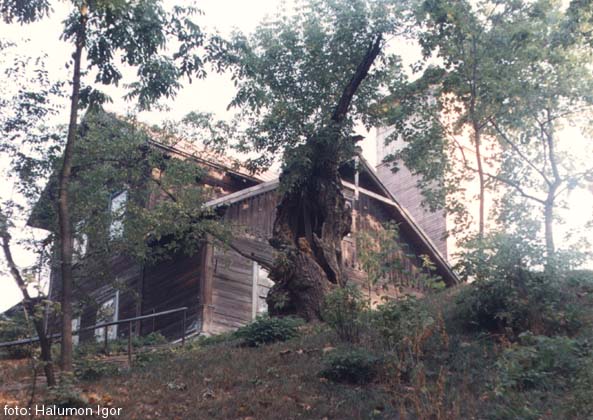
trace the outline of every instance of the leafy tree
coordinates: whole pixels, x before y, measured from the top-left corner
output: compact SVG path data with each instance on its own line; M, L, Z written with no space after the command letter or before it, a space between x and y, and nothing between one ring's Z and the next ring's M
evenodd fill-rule
M558 148L567 149L567 139L560 143L559 133L562 125L574 123L588 111L591 89L590 54L582 48L581 37L575 36L569 19L558 2L544 0L536 2L488 2L478 3L439 1L423 2L421 22L426 26L419 37L427 59L437 57L440 62L427 68L419 79L398 89L393 97L395 104L387 113L386 123L394 125L395 131L390 140L403 139L404 147L389 157L391 161L401 160L415 173L421 175L420 186L432 208L444 207L448 212L457 214L458 227L468 228L467 207L463 202L463 182L478 180L480 201L477 240L468 236L464 246L480 246L485 237L485 200L488 189L499 195L502 186L542 207L547 256L552 260L555 253L553 234L554 209L561 194L590 177L588 166L579 167ZM471 141L471 148L464 141L468 136Z
M554 238L554 222L557 216L556 210L564 194L593 179L593 166L588 162L581 161L577 153L573 153L572 141L561 130L568 126L578 127L585 136L589 128L586 119L590 118L593 101L593 74L590 68L592 50L584 48L580 42L567 31L567 16L559 2L551 1L536 2L527 12L521 24L515 25L514 50L523 52L515 57L515 61L522 71L517 72L512 82L501 86L507 93L508 97L500 115L488 119L500 145L500 173L490 177L496 182L506 186L516 193L539 206L543 211L545 246L547 259L546 268L550 271L556 264L556 246Z
M75 146L77 142L77 123L79 109L93 103L99 103L109 100L105 95L90 86L82 86L83 64L83 50L87 56L87 70L96 70L96 84L117 85L122 78L122 73L116 62L121 59L122 64L137 68L137 80L129 84L128 99L137 99L141 108L148 108L161 98L174 96L181 86L179 79L183 77L203 77L205 73L200 48L203 44L205 36L190 17L198 11L193 7L174 6L171 12L166 11L160 0L143 0L135 2L127 2L116 0L84 0L72 2L72 11L65 23L63 39L73 43L73 73L71 81L72 89L70 99L68 127L64 152L58 179L58 215L59 225L58 240L60 247L62 291L62 331L61 362L63 371L72 371L72 342L71 338L72 300L72 260L74 239L70 203L70 187ZM30 23L49 14L49 3L44 0L31 0L23 1L2 0L0 6L5 22ZM174 47L169 45L172 38L176 41Z
M431 209L445 208L448 213L457 215L457 233L467 230L470 225L463 186L476 181L478 188L477 238L484 238L487 220L486 207L489 180L486 173L492 165L490 157L496 144L489 126L489 120L499 113L505 96L500 86L517 67L503 64L514 51L510 49L509 26L518 19L517 15L525 6L520 2L481 2L476 4L464 1L430 0L422 3L417 16L424 29L418 34L425 61L417 64L417 71L424 69L420 78L397 89L391 99L396 103L387 113L386 123L394 127L394 132L386 141L404 140L403 146L386 159L397 164L401 160L413 173L421 175L419 183L426 197L426 202Z
M230 105L238 110L238 127L247 127L236 136L238 150L254 152L249 163L253 169L264 169L282 157L281 194L270 244L280 253L269 274L275 283L267 298L271 314L296 313L308 320L319 318L324 294L333 284L342 285L346 282L341 267L340 243L350 229L351 217L342 194L338 168L345 162L351 161L357 152L357 142L361 137L353 134L356 122L360 121L370 127L377 122L372 109L389 86L401 77L399 59L384 48L390 37L404 34L408 29L405 24L411 12L406 2L378 1L313 0L299 3L293 16L281 16L260 25L250 37L236 33L226 50L228 60L238 91Z
M25 206L38 198L41 186L39 181L48 174L57 156L61 142L60 130L49 130L44 127L45 122L59 111L60 91L61 83L51 83L43 66L43 59L34 59L21 56L17 54L13 62L5 71L5 77L0 87L1 94L0 105L0 124L4 138L0 145L0 152L4 162L8 163L11 170L7 172L5 179L20 179L14 186L15 195L0 204L0 235L2 254L10 272L23 296L23 307L39 338L43 366L48 386L55 385L49 334L44 327L43 314L48 302L38 286L38 298L30 295L32 269L18 267L13 256L13 239L10 232L15 225L25 223L21 215L26 213ZM18 243L47 260L49 249L49 242L45 237L38 240L33 237L27 240L19 239ZM0 47L6 58L12 56L15 45L3 44ZM14 86L20 86L15 92Z

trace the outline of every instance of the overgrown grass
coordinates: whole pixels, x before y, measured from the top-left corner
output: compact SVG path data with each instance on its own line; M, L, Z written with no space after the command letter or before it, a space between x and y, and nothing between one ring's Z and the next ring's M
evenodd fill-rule
M304 325L275 340L258 340L257 348L244 345L247 332L254 333L253 337L274 337L286 327L278 327L277 321L262 320L238 334L228 334L192 341L182 348L155 351L138 356L131 371L101 375L84 381L84 389L115 407L122 407L125 419L165 418L172 419L434 419L582 419L593 416L593 405L590 394L593 384L593 353L591 345L593 283L574 279L561 284L571 299L565 303L577 306L578 329L555 327L541 336L542 331L517 333L514 329L467 328L469 319L459 319L464 306L456 303L461 297L480 289L475 285L467 285L422 299L391 303L372 311L351 301L352 295L344 300L348 313L336 322ZM355 322L352 330L347 322Z

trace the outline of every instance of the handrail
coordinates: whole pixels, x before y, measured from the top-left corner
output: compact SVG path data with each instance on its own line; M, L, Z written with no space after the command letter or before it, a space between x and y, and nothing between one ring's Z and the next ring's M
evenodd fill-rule
M185 317L188 307L182 307L160 312L121 320L113 321L97 324L79 329L72 332L72 335L76 335L83 331L94 330L124 323L129 323L142 320L184 311L184 324L185 324ZM9 342L0 343L0 348L8 347L17 345L33 343L39 341L39 337L31 337L33 338L22 339ZM61 337L61 334L55 334L47 338L53 339ZM183 325L182 339L184 342L185 334L185 325Z

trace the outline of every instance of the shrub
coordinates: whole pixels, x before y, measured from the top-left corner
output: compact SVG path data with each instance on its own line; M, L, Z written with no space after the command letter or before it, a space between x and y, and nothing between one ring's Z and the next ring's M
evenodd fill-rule
M4 316L0 316L0 342L9 342L27 338L33 336L33 335L27 326L26 320L22 311L19 311L9 318L5 318ZM4 348L10 359L21 359L31 356L32 345L23 345L13 346Z
M434 324L434 320L425 306L414 297L406 297L405 299L397 300L393 300L379 306L376 310L372 312L371 321L373 327L380 335L388 346L396 346L401 343L404 339L419 335L423 335L424 330Z
M58 385L49 389L45 403L47 405L52 406L54 405L59 408L84 408L89 406L88 402L74 385L71 380L71 378L62 378Z
M245 344L250 347L254 347L274 342L285 341L298 336L298 327L304 324L303 319L292 317L282 317L284 318L263 316L258 318L252 323L239 329L235 333L236 337L242 339Z
M577 375L585 366L586 362L592 353L590 344L586 341L557 336L559 337L536 336L530 333L520 335L520 340L504 352L503 356L497 363L497 367L500 373L500 379L499 390L504 390L510 388L517 390L537 389L548 390L568 387Z
M519 278L480 280L468 285L460 294L457 301L456 317L468 330L487 331L507 334L513 338L526 331L547 335L562 334L570 335L576 333L582 325L581 312L566 284L545 279L544 276L531 273L523 272Z
M320 376L336 382L342 382L354 384L363 384L372 381L376 376L378 372L380 363L380 359L363 350L357 349L355 350L337 350L330 353L324 360L324 366L320 373Z
M368 305L363 298L359 290L353 286L338 288L326 295L323 311L323 318L327 323L336 333L341 340L351 343L357 343L360 339L363 313L368 309Z
M75 368L75 375L79 380L93 381L105 377L118 375L120 373L120 369L116 365L105 362L89 360L81 360L76 363Z
M495 388L498 403L497 408L499 418L590 418L593 413L593 403L590 396L593 383L593 349L590 343L584 340L559 336L555 337L537 336L526 332L519 337L519 341L506 350L496 364L498 375Z

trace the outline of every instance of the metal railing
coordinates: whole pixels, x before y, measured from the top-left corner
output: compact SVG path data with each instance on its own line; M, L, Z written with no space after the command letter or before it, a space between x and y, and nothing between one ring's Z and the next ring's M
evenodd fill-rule
M131 366L132 360L132 323L161 316L173 314L174 313L183 312L182 323L182 328L181 343L184 347L186 337L187 307L181 307L173 309L141 316L97 324L79 329L72 332L72 335L77 335L85 331L95 330L103 328L104 330L104 350L106 354L108 351L108 327L110 326L128 323L128 362ZM17 340L9 342L0 343L0 348L4 348L14 346L34 343L39 341L39 337L34 337L32 338ZM51 339L61 338L61 334L57 334L47 337Z

